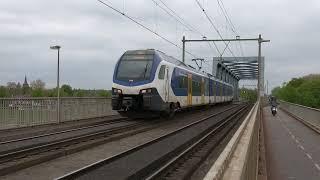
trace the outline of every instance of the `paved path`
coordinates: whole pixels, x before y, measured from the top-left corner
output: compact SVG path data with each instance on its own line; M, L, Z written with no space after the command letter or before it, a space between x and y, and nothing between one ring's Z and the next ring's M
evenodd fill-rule
M276 116L271 116L270 107L265 107L263 111L264 115L264 126L266 151L267 167L268 179L273 180L284 180L288 179L307 180L320 180L320 134L318 134L284 112L279 110Z

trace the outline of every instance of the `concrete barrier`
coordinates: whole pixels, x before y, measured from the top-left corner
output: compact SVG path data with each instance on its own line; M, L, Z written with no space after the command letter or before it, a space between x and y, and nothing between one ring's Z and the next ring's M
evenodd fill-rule
M260 124L259 118L260 106L260 102L257 102L251 110L239 128L229 142L225 148L206 175L204 179L207 180L229 179L232 180L246 180L257 179L258 169L258 160L259 136L258 136Z
M280 100L280 108L284 110L288 113L304 123L316 131L320 133L320 109L317 109L304 106Z

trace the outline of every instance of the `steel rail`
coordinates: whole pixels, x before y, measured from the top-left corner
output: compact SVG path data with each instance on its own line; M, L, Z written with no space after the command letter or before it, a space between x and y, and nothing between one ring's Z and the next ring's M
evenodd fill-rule
M113 124L117 123L122 122L129 119L130 118L117 118L119 119L114 119L103 122L104 123L98 122L93 125L89 125L81 127L70 129L60 131L51 133L44 134L33 136L22 138L16 139L0 142L0 145L16 142L27 140L39 138L48 136L60 134L76 131L92 128L100 126ZM102 124L99 124L100 123Z
M126 130L132 128L137 127L144 123L145 122L137 122L127 125L113 128L97 131L99 132L90 133L78 136L76 136L60 140L46 144L43 144L37 145L27 148L20 150L10 152L5 154L1 154L0 157L0 163L8 162L9 161L13 159L16 159L20 157L24 157L27 155L37 154L46 151L53 149L57 149L57 147L62 147L70 144L74 144L75 142L79 142L83 141L87 139L91 139L98 136L103 135L111 135L117 133L119 133L119 131Z
M220 121L212 127L212 129L203 136L201 134L198 136L202 136L199 139L186 149L175 156L173 158L150 175L143 179L149 180L157 178L171 167L173 166L180 160L189 153L193 151L199 146L203 143L204 143L210 140L210 138L214 138L213 137L209 137L218 133L227 125L235 120L239 119L242 117L248 106L246 106L241 109L225 119ZM221 140L224 138L222 136ZM230 130L232 129L231 127Z
M239 106L234 106L225 110L216 113L209 116L196 121L182 127L169 133L156 138L149 141L141 145L136 146L128 150L121 152L120 153L110 157L106 158L84 167L66 174L63 176L56 178L57 180L74 179L91 171L106 164L108 164L128 155L133 153L139 150L149 146L164 139L174 135L182 131L190 128L207 120L211 119L211 118L225 113L231 110L236 109L240 107L243 107L243 105L237 105Z

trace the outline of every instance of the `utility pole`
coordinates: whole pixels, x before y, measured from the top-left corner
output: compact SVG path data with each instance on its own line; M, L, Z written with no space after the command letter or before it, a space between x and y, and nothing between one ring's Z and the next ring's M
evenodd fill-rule
M268 90L268 86L269 88L268 83L268 79L267 82L267 89L266 87L267 91L267 95L269 95Z
M55 45L56 46L51 46L50 49L57 50L58 52L57 70L57 120L59 124L60 122L60 50L61 46Z
M265 87L263 87L264 85L261 86L261 82L260 78L262 77L261 70L263 67L261 63L262 63L261 50L261 44L264 42L270 42L270 40L263 40L260 33L258 38L241 38L238 36L234 39L209 39L205 38L201 39L185 39L185 36L183 36L182 43L183 41L182 50L182 62L185 62L185 43L188 42L228 42L228 44L224 43L226 44L226 48L225 47L224 52L225 50L230 42L233 41L257 41L258 43L258 68L258 72L252 70L252 73L255 78L256 78L256 73L255 75L256 72L258 77L257 92L257 97L260 97L260 90ZM225 74L221 74L225 71L221 68L216 70L217 79L218 78L222 80L224 78L225 81ZM242 78L248 78L249 74L248 73L242 77L242 72L239 72L238 75L240 76L238 80L239 80ZM220 56L220 61L222 61L222 56ZM213 63L213 67L214 69L214 65Z
M261 34L259 34L258 43L258 85L257 92L258 90L257 97L258 98L260 98L260 90L261 86L260 82L261 72L260 73L261 69L260 71L261 65L261 45L262 41Z
M259 99L260 95L260 91L262 87L263 88L260 83L262 83L260 79L261 77L261 61L262 63L261 56L261 44L264 42L270 42L270 40L263 40L261 36L261 34L259 34L258 43L259 48L258 51L258 91L257 95L259 96L257 96Z
M185 63L185 36L183 36L182 43L183 41L182 52L182 62Z

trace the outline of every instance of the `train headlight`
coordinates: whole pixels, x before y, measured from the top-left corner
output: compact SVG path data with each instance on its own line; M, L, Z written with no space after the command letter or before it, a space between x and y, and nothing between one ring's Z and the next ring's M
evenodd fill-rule
M141 94L152 93L152 89L150 88L148 89L144 89L140 90L140 92Z
M122 90L120 89L113 88L113 93L118 94L122 94Z

